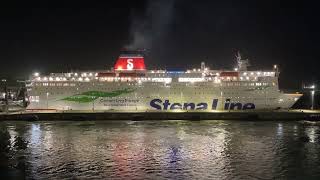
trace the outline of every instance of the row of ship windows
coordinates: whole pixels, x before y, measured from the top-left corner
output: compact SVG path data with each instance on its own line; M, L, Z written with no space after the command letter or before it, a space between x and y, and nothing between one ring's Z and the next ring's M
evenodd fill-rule
M235 97L228 96L223 98L229 99L227 98L232 99L233 102L240 102L240 100L241 98L244 99L256 100L271 101L277 100L277 98L264 98L260 97L262 98L245 97ZM31 102L40 102L40 96L29 96L30 103ZM158 98L162 99L169 98L167 97L151 96L147 98ZM122 97L120 98L132 99L134 98L132 97ZM146 97L134 97L136 99L143 99ZM120 97L118 97L110 97L110 99L116 99ZM200 99L205 99L207 98L201 97ZM198 96L197 98L194 99L199 99ZM239 99L239 101L235 100L238 99ZM48 95L48 99L50 99L49 97ZM193 99L192 96L191 99ZM46 101L46 99L43 100Z
M246 83L234 82L231 82L227 83L223 83L220 85L225 86L275 86L276 84L275 82L269 83L265 82L263 83L259 82L251 83Z
M260 75L252 77L252 74L250 77L245 74L244 75L239 77L231 76L226 76L218 77L220 76L212 77L204 77L205 73L202 77L197 76L193 77L186 77L178 75L170 74L172 75L157 74L159 75L155 75L148 77L95 77L81 77L77 78L73 77L72 78L60 77L38 77L33 80L45 82L51 81L49 82L56 81L73 81L82 82L99 81L106 82L104 81L111 82L162 82L166 82L166 83L177 80L180 82L192 82L190 83L199 82L210 82L219 83L223 81L256 81L260 79L264 79L267 77L274 77L274 74L266 74L265 73L263 77L260 77Z
M166 96L171 95L187 96L196 95L214 95L218 93L216 92L201 92L187 93L183 93L180 91L176 92L170 92L166 93ZM40 95L61 95L65 94L65 91L59 91L61 92L55 91L56 92L46 91L38 91L37 94ZM229 96L236 97L240 94L243 94L243 91L242 93L238 92L224 92L222 96L224 97ZM266 91L254 91L250 93L251 95L256 94L270 94ZM78 91L74 91L73 93L78 93ZM153 95L157 97L160 95L155 94L157 95ZM240 98L239 96L238 98ZM152 97L152 94L151 95Z
M187 89L179 88L170 88L172 89L168 89L163 93L177 95L183 94L190 95L196 94L195 95L217 94L218 92L209 88L196 88L192 89L192 92L185 90ZM57 94L62 94L66 92L66 88L56 88L52 91L52 88L38 88L36 87L31 89L27 89L28 92L33 91L35 91L40 94L43 93L54 91ZM81 91L86 90L88 91L93 90L108 91L108 92L112 91L119 90L119 88L100 88L96 89L86 88L71 88L67 91L69 92L78 93L80 89ZM250 89L245 89L245 91L251 94L267 94L274 91L274 89L268 89L262 88L258 89L252 88L248 88ZM244 90L239 89L238 91L231 90L234 88L229 88L225 90L221 89L219 89L225 93L222 94L227 95L232 95L243 94ZM159 88L146 88L143 90L152 92L159 91ZM127 87L122 87L125 88Z
M58 87L54 88L54 92L55 91L61 91L65 92L66 90L71 91L77 92L80 90L96 90L109 91L113 91L118 90L124 88L128 88L128 86L124 86L120 87L115 87L111 88L107 87L98 88L82 87L72 87L68 88L62 87ZM252 87L250 88L242 89L231 87L227 88L220 88L220 90L225 92L226 93L232 93L235 89L238 91L234 92L235 94L239 93L243 93L243 91L263 92L264 93L270 90L273 91L273 89L265 88L256 88ZM192 88L192 93L199 94L210 93L214 93L215 91L216 90L211 87L204 87L198 88L200 87L194 87L196 88ZM170 92L174 93L176 92L181 93L182 91L187 92L186 88L179 87L172 87L169 89L161 89L167 92L169 91ZM53 88L51 87L44 87L46 88L40 87L36 87L32 88L28 88L27 91L48 91L53 90ZM149 91L159 91L159 88L151 87L146 87L141 89Z
M198 89L193 89L195 90L191 92L189 91L185 91L185 89L169 89L171 90L164 91L164 93L169 94L177 95L182 94L187 94L191 95L192 94L199 95L212 94L216 94L217 92L218 91L213 91L209 89L208 90L202 89L196 90ZM32 89L28 89L28 92L33 91L34 91L41 94L41 93L52 92L50 91L55 91L56 94L62 94L66 92L66 89L62 88L55 89L53 90L49 88L44 88L46 89L40 88L34 88ZM253 94L267 94L270 92L268 91L273 92L275 91L272 89L247 89L248 91L246 92ZM244 92L244 90L235 91L230 89L226 90L223 90L224 94L226 95L231 94L229 95L239 94L243 94ZM119 90L120 89L105 88L93 89L87 88L88 91L95 90L105 91L107 92ZM77 93L79 92L79 88L75 88L77 89L71 89L67 91L69 92ZM152 88L153 89L149 88L144 90L148 91L157 91L160 89ZM83 87L81 90L85 90Z
M254 83L246 83L234 82L230 82L228 83L221 83L220 87L221 86L272 86L270 85L275 86L276 84L274 82L270 83L262 83L258 82ZM81 83L77 84L73 83L35 83L35 86L51 86L66 87L70 86L71 87L80 86L84 86L88 84ZM125 85L132 86L139 86L139 84L135 83L129 83ZM95 85L102 86L106 84L96 84L92 83L94 84L89 84L93 86ZM153 83L150 85L159 85L159 83ZM122 84L116 84L119 86ZM171 87L167 85L166 85L166 87ZM209 84L204 84L206 85L201 85L204 86ZM187 85L189 84L184 84Z
M35 83L35 86L69 86L73 87L77 85L74 83Z
M70 87L79 86L88 86L88 83L76 83L78 84L74 83L34 83L34 86L56 86L61 87L61 86L65 87L72 86ZM91 83L93 84L89 84L89 86L96 86L94 85L100 86L104 86L107 84L97 83ZM137 83L124 83L128 86L139 86L139 84ZM162 84L164 83L149 83L152 85L157 85ZM120 86L123 84L120 83L118 83L114 85Z

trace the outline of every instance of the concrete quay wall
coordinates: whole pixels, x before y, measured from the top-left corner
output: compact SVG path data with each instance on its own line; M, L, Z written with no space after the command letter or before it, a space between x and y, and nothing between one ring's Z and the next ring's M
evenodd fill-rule
M28 120L32 121L39 120L49 121L68 120L78 121L91 120L133 120L137 121L142 120L320 120L320 111L295 110L293 111L256 111L242 112L236 111L232 112L228 111L214 112L104 112L82 111L76 112L72 111L64 112L66 111L48 112L27 112L5 113L0 113L0 120L4 121L21 120Z

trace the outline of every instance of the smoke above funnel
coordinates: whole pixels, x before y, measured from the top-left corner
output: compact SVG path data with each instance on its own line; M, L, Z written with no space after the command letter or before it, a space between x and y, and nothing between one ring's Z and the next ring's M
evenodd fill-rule
M145 11L142 15L137 15L133 10L130 29L130 43L124 47L127 49L133 50L138 49L151 49L155 45L167 31L168 28L173 19L175 0L148 0Z

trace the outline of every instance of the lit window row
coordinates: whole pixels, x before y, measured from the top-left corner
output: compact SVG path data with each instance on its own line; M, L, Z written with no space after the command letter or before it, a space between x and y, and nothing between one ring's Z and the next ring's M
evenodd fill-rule
M170 78L151 78L151 81L154 82L160 82L171 83L172 79Z
M78 76L83 77L91 77L96 76L94 77L98 76L98 73L89 72L85 72L83 73L67 73L66 75L69 77L80 77Z
M140 78L124 77L104 77L102 78L98 78L102 81L106 81L110 82L117 81L136 81L140 83L143 82L161 82L170 83L172 80L172 78Z
M243 72L242 75L245 76L251 76L255 75L262 76L274 76L275 74L275 72Z
M178 81L181 82L202 82L206 80L203 78L178 78Z
M149 72L154 73L165 73L167 71L163 70L152 70Z
M222 83L222 86L268 86L271 84L267 83L245 83L235 82L232 82L228 83ZM275 83L272 83L272 86L275 86Z
M35 83L35 86L76 86L76 84L74 83Z
M91 79L88 77L84 77L86 78L81 77L77 78L73 77L70 79L65 78L67 77L46 77L40 78L42 77L37 77L36 80L39 81L85 81L89 82ZM97 79L99 78L94 78Z

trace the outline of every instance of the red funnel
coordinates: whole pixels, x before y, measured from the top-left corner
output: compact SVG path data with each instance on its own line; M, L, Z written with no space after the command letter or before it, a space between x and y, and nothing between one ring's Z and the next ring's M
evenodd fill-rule
M144 61L144 57L142 56L120 56L117 61L114 67L114 69L119 71L123 70L127 71L138 70L146 70L146 69Z

